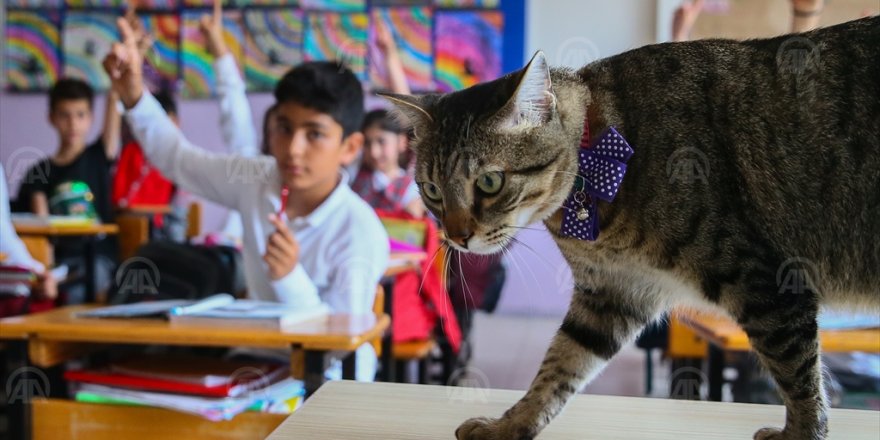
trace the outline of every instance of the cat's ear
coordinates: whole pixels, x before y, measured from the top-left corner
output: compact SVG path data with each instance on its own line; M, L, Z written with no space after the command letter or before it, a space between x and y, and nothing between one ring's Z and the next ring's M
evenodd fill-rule
M496 127L503 131L527 129L543 125L551 119L556 105L556 97L553 93L549 67L543 51L538 51L525 68L521 71L518 84L511 98L498 113L499 117Z
M428 95L419 96L385 93L376 94L386 99L394 105L396 110L393 113L400 119L403 124L412 128L414 132L414 136L418 137L425 132L428 126L434 121L429 111L430 105L432 101L432 97Z

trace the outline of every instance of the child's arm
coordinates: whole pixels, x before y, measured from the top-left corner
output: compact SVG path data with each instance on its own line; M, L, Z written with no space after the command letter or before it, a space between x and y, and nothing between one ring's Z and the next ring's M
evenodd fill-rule
M102 134L102 141L106 157L110 160L115 160L119 152L121 141L121 116L117 106L118 98L118 94L110 88L106 95L106 101Z
M235 207L250 185L263 183L277 178L272 161L215 154L192 146L170 119L153 96L144 91L142 72L142 57L138 50L136 39L128 22L120 18L117 22L124 42L115 44L104 61L104 66L127 111L126 117L134 135L150 162L171 180L187 190L198 194L228 207Z
M200 20L200 29L206 41L207 50L214 58L214 65L217 81L217 90L220 109L220 122L221 132L228 151L245 156L256 156L259 152L249 102L246 95L246 86L242 78L233 56L229 51L223 37L222 1L215 1L212 15L203 15Z
M392 34L383 20L381 19L376 22L376 42L378 47L382 53L385 60L391 91L397 94L410 94L411 92L407 82L403 65Z
M42 191L35 191L30 194L30 204L31 212L39 216L48 216L49 212L48 201L46 193Z
M792 32L805 32L816 28L819 26L821 15L825 5L825 0L791 0L793 13Z
M422 218L425 213L425 207L420 197L417 184L412 180L408 186L404 194L402 201L405 211L416 218Z
M29 268L35 272L43 272L44 268L41 263L32 258L26 247L16 233L11 220L8 191L3 167L0 165L0 238L0 251L8 256L4 264L17 265L21 265Z

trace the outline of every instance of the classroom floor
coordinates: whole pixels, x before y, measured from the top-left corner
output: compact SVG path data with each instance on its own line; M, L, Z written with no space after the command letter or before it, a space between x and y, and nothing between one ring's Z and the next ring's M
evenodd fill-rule
M486 388L526 390L537 372L546 350L562 319L558 318L477 313L474 319L473 335L474 353L466 372L462 373L477 386ZM584 389L583 393L626 396L645 396L645 352L631 345L626 347L613 359L600 376ZM659 362L659 351L654 352L653 397L665 397L667 393L668 364Z

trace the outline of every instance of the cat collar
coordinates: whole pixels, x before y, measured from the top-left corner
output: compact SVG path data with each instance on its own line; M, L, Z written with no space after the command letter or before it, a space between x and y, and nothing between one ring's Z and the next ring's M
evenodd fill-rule
M583 135L580 144L578 163L578 172L573 189L563 204L564 212L560 235L579 239L593 241L597 239L599 232L597 206L598 198L611 203L617 193L626 171L626 163L634 152L622 135L613 127L608 127L595 141L590 142L589 126L585 119Z

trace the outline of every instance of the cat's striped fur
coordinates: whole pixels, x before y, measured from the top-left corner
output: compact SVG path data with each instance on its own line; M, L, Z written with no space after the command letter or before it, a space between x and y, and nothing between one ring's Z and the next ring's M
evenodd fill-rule
M880 301L880 18L874 17L799 35L743 42L712 40L648 46L590 64L579 71L548 68L541 53L522 71L457 93L417 97L391 96L416 129L417 177L428 208L441 220L453 247L479 253L497 252L521 226L543 220L572 269L575 285L570 307L527 394L499 419L475 418L464 423L456 433L459 439L531 439L563 408L567 400L598 373L611 357L646 325L674 306L686 305L724 310L745 329L758 355L777 382L788 410L784 430L765 428L754 435L759 439L817 440L826 438L828 428L817 338L817 313L822 303L845 303L877 310ZM615 202L600 204L601 234L596 242L560 237L561 205L575 181L577 147L586 115L594 136L613 124L636 150ZM488 173L503 173L503 188L491 195L474 184ZM425 197L425 185L434 185L443 198ZM691 179L675 174L681 169L692 171ZM791 49L800 64L788 65Z

